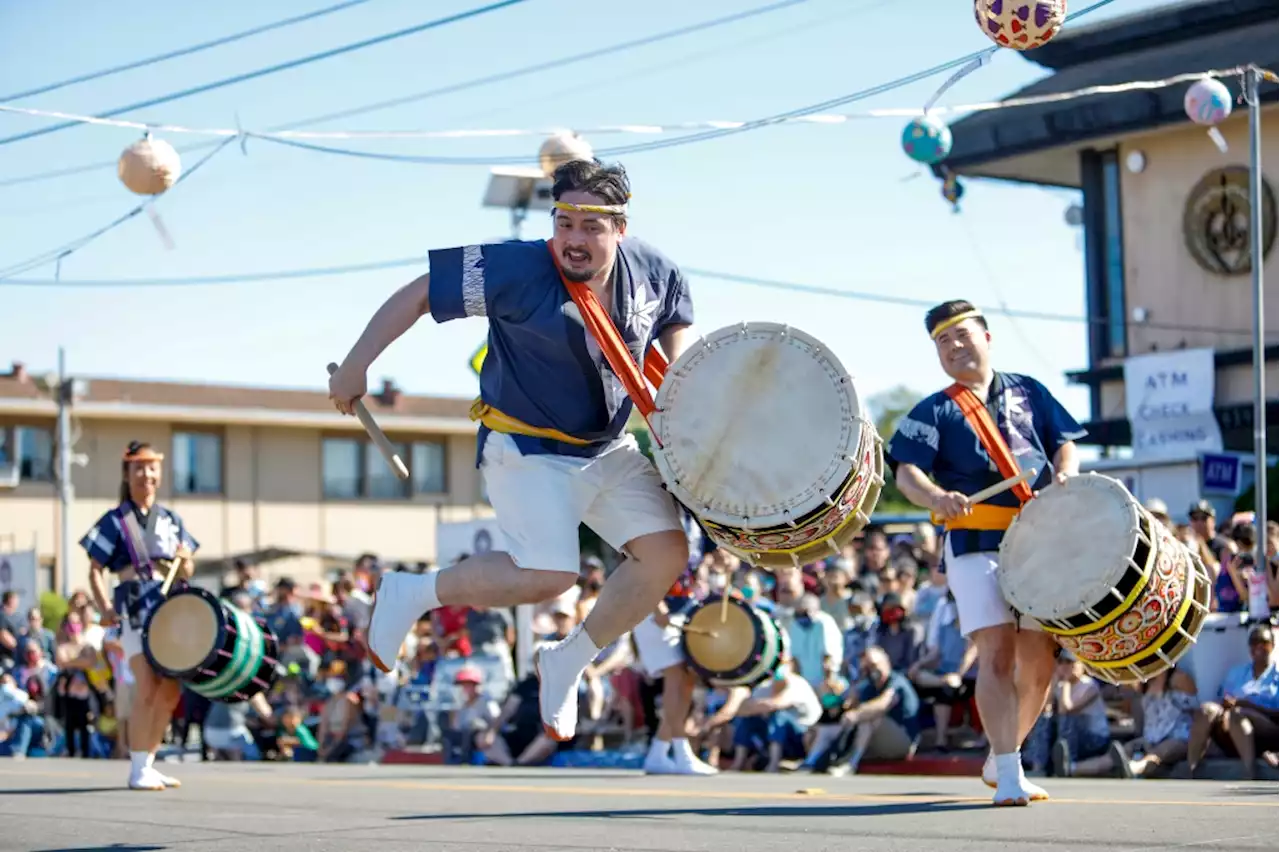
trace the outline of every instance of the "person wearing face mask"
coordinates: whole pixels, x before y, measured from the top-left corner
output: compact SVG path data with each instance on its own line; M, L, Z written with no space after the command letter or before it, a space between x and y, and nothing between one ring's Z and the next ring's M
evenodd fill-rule
M903 760L913 752L918 731L919 698L911 684L904 675L891 669L888 656L881 647L873 646L865 651L860 661L860 678L845 696L845 711L841 718L841 732L829 749L813 762L813 772L839 775L851 771L856 773L862 760Z
M104 513L80 542L90 560L90 587L104 621L118 625L119 641L135 685L126 730L131 759L128 786L136 790L160 790L181 786L177 780L158 771L152 763L181 695L180 682L157 674L143 653L142 630L149 615L160 602L159 591L171 563L176 566L176 579L169 591L181 590L194 571L193 555L200 546L176 513L158 503L164 456L144 442L132 441L124 451L118 505ZM113 574L118 582L109 602L106 577Z
M654 382L695 341L690 285L677 265L654 248L626 234L630 183L624 168L591 159L571 159L552 174L552 238L432 250L429 255L430 270L388 298L329 381L330 397L341 414L354 415L354 402L367 393L367 371L380 354L428 312L438 323L480 315L488 319L488 346L472 416L480 422L476 458L508 550L477 553L451 567L429 574L388 573L378 583L368 636L371 661L385 671L395 662L405 635L423 612L446 606L510 606L544 602L575 586L579 573L579 527L584 523L627 559L609 576L591 613L568 637L538 650L533 663L540 679L539 706L549 735L562 742L576 735L579 688L584 672L602 650L646 618L687 565L689 549L676 504L656 468L625 429L634 406L647 416L654 411L646 376Z
M830 658L838 669L842 663L844 650L843 635L833 617L822 610L817 595L805 593L798 601L794 614L786 625L792 656L799 674L815 688L821 684L825 677L824 659Z
M991 336L986 318L969 301L952 300L930 309L924 323L943 369L953 384L923 400L902 418L884 453L901 492L915 505L929 509L946 530L943 557L948 585L955 599L962 631L977 645L979 660L976 700L992 749L981 779L995 790L995 805L1024 805L1049 796L1025 778L1019 748L1040 716L1047 699L1055 664L1056 643L1029 618L1018 619L1001 593L998 580L998 551L1005 532L1021 509L1039 490L1079 473L1076 443L1086 432L1042 384L1029 376L995 371L991 364ZM1024 482L975 507L966 497L1032 468L1038 472L1034 482Z

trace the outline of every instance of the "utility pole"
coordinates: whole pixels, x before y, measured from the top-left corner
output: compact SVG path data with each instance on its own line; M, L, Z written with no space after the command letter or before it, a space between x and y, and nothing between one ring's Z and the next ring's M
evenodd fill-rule
M73 385L66 373L65 349L59 346L58 360L57 417L58 476L60 511L60 543L58 569L61 596L65 599L70 598L71 512L73 497L73 485L71 479L72 459L70 411L73 395Z

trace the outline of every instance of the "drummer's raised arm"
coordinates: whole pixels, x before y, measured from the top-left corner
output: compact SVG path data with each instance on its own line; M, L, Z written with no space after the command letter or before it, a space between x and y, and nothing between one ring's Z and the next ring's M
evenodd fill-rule
M1060 475L1071 476L1079 475L1079 468L1080 464L1077 444L1073 441L1068 441L1060 446L1054 454L1053 465L1055 472Z

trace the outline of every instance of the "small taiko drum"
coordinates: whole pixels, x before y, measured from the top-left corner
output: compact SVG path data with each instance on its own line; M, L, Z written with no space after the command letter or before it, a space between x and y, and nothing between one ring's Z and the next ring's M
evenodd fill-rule
M143 632L143 649L149 663L160 674L180 681L194 692L214 701L238 702L247 700L269 689L277 677L278 653L277 639L266 623L199 588L188 588L170 595L152 612Z
M1101 474L1088 473L1048 487L1027 504L1006 533L999 552L999 583L1006 600L1018 611L1033 618L1097 677L1114 684L1138 684L1172 668L1195 642L1209 608L1212 583L1201 561L1133 498L1121 482Z
M751 563L765 567L801 565L836 554L868 523L884 483L883 442L861 405L854 381L829 349L809 335L780 323L756 322L722 328L694 343L670 367L655 398L657 413L649 420L660 446L654 449L654 461L669 491L697 517L710 539Z
M682 650L691 669L713 687L752 687L768 678L775 672L789 648L786 633L767 612L746 602L739 597L731 595L727 602L720 596L709 597L690 612L681 635Z

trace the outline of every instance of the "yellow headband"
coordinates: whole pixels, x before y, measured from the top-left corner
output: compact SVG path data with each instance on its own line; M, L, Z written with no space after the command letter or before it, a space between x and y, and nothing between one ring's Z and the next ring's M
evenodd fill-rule
M575 212L594 213L609 215L626 214L626 204L610 205L582 205L558 200L553 202L553 207L557 209ZM627 199L630 200L632 194L628 193Z
M978 317L982 317L982 313L977 310L972 310L963 312L940 323L935 327L931 333L931 338L935 340L946 330L968 319Z

